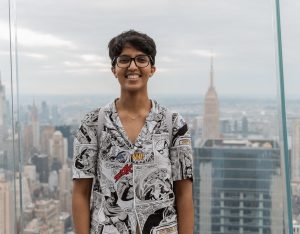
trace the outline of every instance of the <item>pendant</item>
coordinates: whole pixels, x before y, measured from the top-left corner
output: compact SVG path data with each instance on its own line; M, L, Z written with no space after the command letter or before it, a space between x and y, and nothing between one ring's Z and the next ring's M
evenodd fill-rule
M144 153L139 151L137 151L133 153L132 156L132 161L139 163L139 162L143 162L145 157Z

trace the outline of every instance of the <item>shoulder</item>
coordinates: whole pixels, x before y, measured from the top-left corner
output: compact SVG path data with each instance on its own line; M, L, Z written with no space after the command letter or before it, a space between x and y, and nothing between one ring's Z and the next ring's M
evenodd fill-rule
M87 125L89 126L97 124L99 112L101 108L98 108L94 109L85 114L81 121L81 124Z
M162 113L165 116L166 120L167 121L171 121L172 123L173 129L173 133L175 130L175 132L179 129L183 127L187 127L187 124L183 116L177 111L159 104L157 101L153 101L155 105L156 109L158 113ZM169 117L169 120L168 119Z
M160 103L155 100L152 100L152 104L153 102L155 112L161 114L165 116L172 116L172 120L177 114L178 116L178 112L177 112L173 110L172 109L160 104Z

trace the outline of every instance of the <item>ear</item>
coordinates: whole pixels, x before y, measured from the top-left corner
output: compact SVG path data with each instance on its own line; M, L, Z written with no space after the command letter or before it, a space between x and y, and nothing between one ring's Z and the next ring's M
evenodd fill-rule
M155 73L156 69L156 67L154 66L151 67L151 72L150 77Z
M116 77L116 74L115 67L111 67L111 70L115 77Z

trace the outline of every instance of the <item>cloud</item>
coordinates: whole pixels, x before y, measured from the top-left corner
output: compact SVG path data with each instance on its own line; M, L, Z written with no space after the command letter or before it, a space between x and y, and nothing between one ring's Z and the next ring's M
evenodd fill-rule
M31 57L31 58L38 59L44 59L48 57L44 54L38 53L36 53L23 52L19 54L22 56Z
M109 69L101 68L94 69L86 68L77 68L75 69L67 69L63 72L68 73L84 74L90 74L92 72L110 73L110 70Z
M171 71L170 69L164 68L157 68L156 71L156 73L167 73Z
M164 62L169 63L174 62L177 60L174 58L165 56L157 59L159 62Z
M101 72L101 73L106 72L110 72L110 63L105 61L106 60L105 58L95 54L85 54L78 56L79 60L72 60L74 61L67 60L62 63L66 68L64 71L66 73L71 73L84 74L88 73Z
M84 54L80 56L84 61L91 62L97 62L105 60L105 58L101 56L94 54Z
M66 40L60 38L51 34L47 33L36 32L26 28L22 28L18 29L18 40L19 44L28 47L62 47L70 49L76 49L77 47L73 42Z
M206 50L197 49L190 51L190 53L196 55L204 57L209 57L213 56L216 57L216 53L215 53L211 50Z
M97 68L110 68L110 64L102 62L96 61L95 62L94 60L89 62L85 61L64 61L63 64L64 65L67 67L77 68L81 68L86 67L99 69Z
M17 32L18 39L18 43L23 46L30 47L62 47L70 49L76 49L77 47L74 43L68 40L66 40L56 36L49 33L38 32L27 28L18 27ZM0 40L9 40L9 27L8 22L4 21L0 21Z

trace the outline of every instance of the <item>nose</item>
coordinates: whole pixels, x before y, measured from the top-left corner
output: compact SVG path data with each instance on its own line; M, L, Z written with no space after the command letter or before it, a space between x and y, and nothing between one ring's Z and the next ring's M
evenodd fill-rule
M135 58L131 58L130 65L129 63L128 69L137 69L137 67L135 63Z

